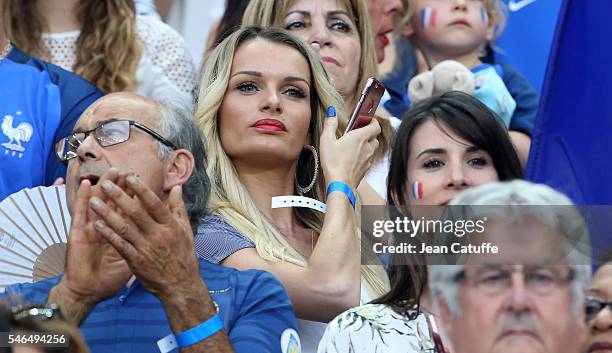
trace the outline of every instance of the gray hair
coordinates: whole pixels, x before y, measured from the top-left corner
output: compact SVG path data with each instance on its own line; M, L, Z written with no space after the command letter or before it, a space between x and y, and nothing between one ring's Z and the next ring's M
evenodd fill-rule
M160 101L159 106L160 112L159 131L161 135L174 144L177 149L184 149L193 154L195 166L191 176L183 186L183 197L187 210L192 229L196 229L203 216L206 214L208 198L210 191L210 182L205 169L206 154L202 134L195 124L192 118L192 112L177 104L170 101ZM159 157L162 160L167 158L173 150L159 141L157 141L158 145Z
M590 253L590 245L588 229L581 214L568 197L547 186L520 180L491 183L464 191L455 197L449 205L471 205L488 207L469 207L470 217L500 219L511 222L515 222L527 219L532 219L549 226L564 235L564 246L567 253L567 259L574 273L572 281L572 301L571 310L573 315L577 314L591 280ZM454 316L458 317L462 314L459 302L459 284L456 279L463 269L464 265L440 265L430 266L429 279L429 285L433 301L437 307L438 299L444 300ZM542 206L563 206L561 207L540 207Z

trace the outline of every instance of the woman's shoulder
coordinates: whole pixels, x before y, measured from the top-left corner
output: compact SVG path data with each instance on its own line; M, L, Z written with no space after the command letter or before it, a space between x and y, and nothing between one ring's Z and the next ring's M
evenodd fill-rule
M247 238L234 227L227 222L223 218L216 214L210 213L203 217L198 225L197 230L197 235L204 233L218 233L229 234L241 237L246 239Z
M407 317L394 311L392 308L384 304L366 304L349 309L338 316L329 324L336 322L338 326L343 326L344 322L360 321L366 325L389 327L398 323L407 324L406 328L414 326L417 320L411 320ZM347 328L352 325L348 325Z
M420 313L413 321L404 315L398 313L388 306L383 304L367 304L347 310L329 323L319 347L318 353L349 351L349 345L355 352L397 352L410 353L433 352L433 342L430 337L428 327L424 315Z
M248 238L228 223L223 219L217 215L209 213L201 221L198 226L194 242L197 255L202 258L214 263L218 264L230 255L239 250L247 248L254 248L255 246Z

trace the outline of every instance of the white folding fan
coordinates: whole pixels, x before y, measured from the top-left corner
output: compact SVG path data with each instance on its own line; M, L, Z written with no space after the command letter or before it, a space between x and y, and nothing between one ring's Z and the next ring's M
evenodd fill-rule
M31 282L55 276L62 273L64 269L68 229L70 228L70 217L67 207L64 186L52 186L21 190L0 202L0 292L8 285L21 282Z

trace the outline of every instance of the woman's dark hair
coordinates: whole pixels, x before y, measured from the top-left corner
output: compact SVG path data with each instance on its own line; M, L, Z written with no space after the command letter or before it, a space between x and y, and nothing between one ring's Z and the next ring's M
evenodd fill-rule
M392 151L388 181L388 200L394 205L398 206L407 204L407 192L406 187L408 162L410 153L410 143L417 128L427 121L432 121L439 126L443 125L462 138L489 154L500 181L522 178L523 174L519 159L511 142L508 133L497 116L482 103L471 95L457 91L451 91L446 93L420 101L404 114L401 124L397 132Z
M224 13L221 18L216 33L216 37L213 43L215 47L226 38L241 27L242 17L250 0L226 0L226 5Z
M507 131L499 118L482 103L472 96L458 91L452 91L417 102L404 115L394 141L387 184L390 211L394 213L408 204L407 171L410 152L410 143L417 128L428 120L451 131L489 154L500 181L522 178L522 168ZM389 273L391 288L389 293L374 302L388 305L397 312L413 318L418 314L419 299L427 283L427 269L424 258L414 255L406 256L402 254L392 257Z

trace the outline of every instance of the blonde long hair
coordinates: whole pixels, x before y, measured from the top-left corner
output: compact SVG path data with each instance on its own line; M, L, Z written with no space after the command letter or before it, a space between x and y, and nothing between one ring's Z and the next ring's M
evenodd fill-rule
M129 0L81 0L77 8L77 17L81 25L81 30L77 42L77 59L73 71L95 85L105 93L115 92L135 89L137 85L136 72L142 53L142 46L136 32L134 1ZM42 45L42 33L47 29L43 14L38 13L35 0L5 0L3 15L7 35L17 47L28 53L49 60L48 50Z
M379 74L369 14L367 9L367 5L364 0L341 0L345 5L350 16L356 24L360 40L361 52L357 85L352 96L348 97L350 106L355 106L359 99L369 77L378 77ZM283 28L283 21L287 13L297 0L251 0L245 11L242 21L242 27L249 26L272 27ZM382 132L379 138L380 143L377 157L382 157L386 151L390 149L394 131L387 119L378 118L379 122L382 128ZM339 126L337 133L339 137L345 130Z
M259 38L291 47L300 52L308 61L312 78L311 101L310 144L318 148L327 106L337 106L337 116L346 118L341 97L333 87L319 56L300 40L286 31L272 28L263 29L255 27L242 28L227 38L213 50L208 58L203 70L195 115L195 121L206 139L208 156L207 172L211 180L211 196L208 204L212 212L220 216L253 242L259 255L264 259L270 261L286 261L304 267L308 267L308 261L290 245L279 231L268 221L257 207L247 189L241 182L238 174L232 162L225 152L221 143L219 131L218 111L228 86L234 54L239 46L246 41ZM371 290L379 296L388 289L388 281L382 266L362 266L362 275ZM295 216L308 227L320 233L323 225L323 214L307 208L294 208ZM306 196L324 201L325 189L325 182L320 172L315 186ZM312 180L313 162L312 158L305 163L306 167L295 172L305 179ZM343 119L340 124L346 126L346 119ZM359 237L357 230L355 236Z

